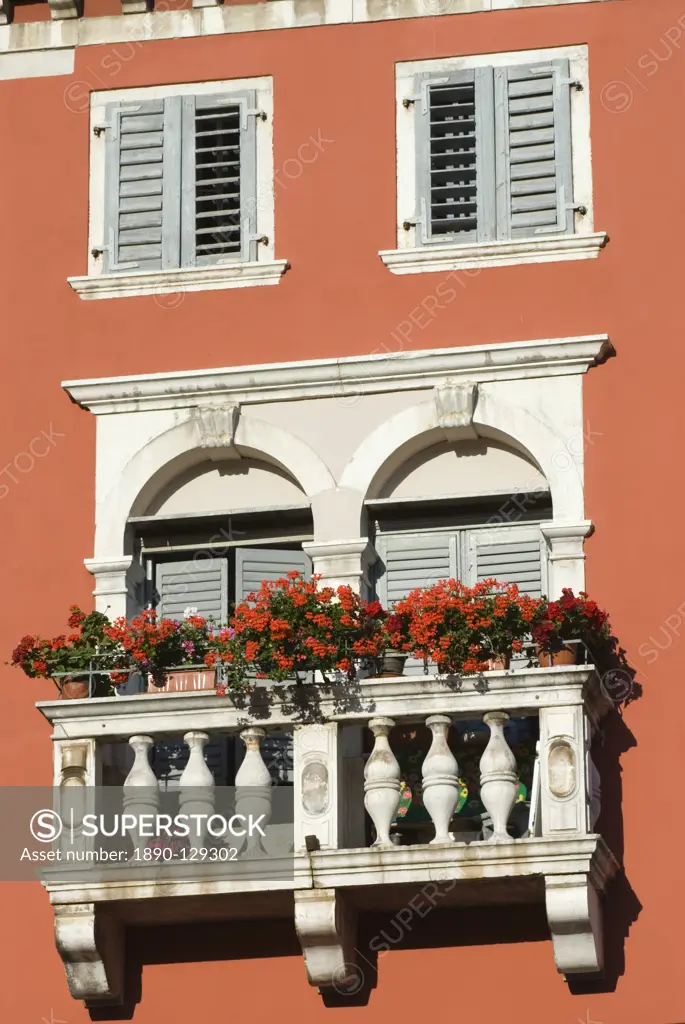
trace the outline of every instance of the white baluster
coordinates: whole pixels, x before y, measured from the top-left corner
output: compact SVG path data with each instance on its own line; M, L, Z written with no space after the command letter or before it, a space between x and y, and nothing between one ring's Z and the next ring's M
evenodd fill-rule
M210 737L206 732L192 731L185 734L183 738L189 750L188 760L179 780L179 812L188 815L202 815L202 820L191 820L190 825L191 830L189 841L191 847L203 848L207 832L207 822L214 812L215 800L215 780L205 761L204 748Z
M150 765L149 752L154 742L150 736L136 735L129 738L129 744L134 752L134 762L123 786L123 805L124 813L133 815L137 818L144 814L154 814L158 812L161 800L158 781ZM136 857L136 849L141 859L149 837L140 834L140 830L137 826L131 833L135 847L132 859Z
M458 764L447 743L447 735L452 722L448 716L434 715L426 718L426 725L433 734L431 746L424 760L422 771L423 802L430 815L436 830L435 838L431 840L431 844L445 843L454 841L448 830L451 819L458 801Z
M516 760L504 736L504 725L509 719L509 715L503 712L492 712L484 715L484 721L490 729L490 739L480 761L481 783L481 801L492 818L493 834L488 841L493 842L511 841L507 831L507 822L515 801L518 787L518 777Z
M364 789L365 793L364 804L375 826L377 837L373 845L390 845L389 829L400 803L400 767L389 745L388 734L395 723L391 718L380 717L370 720L369 727L375 738L374 748L367 762L364 772L365 780Z
M266 852L261 840L261 835L257 827L251 835L249 825L250 821L257 823L260 829L265 832L271 817L272 805L272 783L271 776L261 754L260 744L265 735L265 730L257 727L251 727L241 731L240 736L246 747L245 756L235 778L236 788L236 814L244 816L245 821L239 823L240 827L249 829L243 849L243 856L263 856Z

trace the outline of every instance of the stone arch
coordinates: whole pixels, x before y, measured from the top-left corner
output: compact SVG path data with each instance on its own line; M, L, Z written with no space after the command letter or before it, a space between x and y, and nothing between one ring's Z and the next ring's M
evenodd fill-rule
M236 452L273 463L292 476L310 501L323 491L330 491L335 485L328 467L309 445L292 433L248 414L241 416L237 427L233 446L205 447L199 422L191 412L184 420L143 443L129 460L113 487L98 503L95 548L96 557L117 557L125 554L127 518L139 513L148 506L154 495L178 474L211 456L219 458ZM315 532L317 527L315 505L313 511Z
M545 477L549 486L555 520L580 521L584 518L584 503L582 473L582 452L570 452L567 439L557 434L547 423L526 408L508 403L481 385L472 421L466 426L446 426L434 395L430 400L401 411L383 423L360 444L345 468L338 487L357 494L361 519L364 499L374 496L380 485L410 457L447 437L454 439L478 435L502 442L529 459Z

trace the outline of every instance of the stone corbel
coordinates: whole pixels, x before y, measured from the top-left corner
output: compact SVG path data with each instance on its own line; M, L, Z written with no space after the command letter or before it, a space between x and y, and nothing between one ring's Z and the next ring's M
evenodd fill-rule
M585 555L583 549L584 541L593 531L592 521L583 521L575 523L554 522L541 524L540 528L547 544L550 569L550 578L548 587L549 597L559 596L563 588L568 587L577 592L583 590L585 585Z
M473 383L455 384L448 383L434 388L434 398L438 425L444 432L446 440L451 442L464 439L475 439L478 435L473 423L478 396L478 385Z
M229 403L222 405L213 404L197 406L193 411L194 418L197 425L200 439L200 447L207 450L208 457L213 460L240 459L241 455L235 444L235 438L240 416L240 405L236 403Z
M303 952L308 979L311 985L318 987L324 993L331 990L342 995L358 987L358 969L356 965L356 915L353 908L341 892L333 889L295 891L295 928Z
M124 1001L124 931L122 923L104 912L93 903L55 905L55 938L56 946L64 964L70 993L76 999L83 1000L88 1007L105 1005L120 1006Z
M78 0L48 0L51 18L53 20L60 20L80 17L81 13L81 6Z
M0 0L0 25L3 25L11 23L13 14L13 5L12 0Z
M573 875L547 876L545 880L546 910L553 943L554 956L558 971L564 975L601 973L603 966L603 943L602 908L599 895L588 874Z

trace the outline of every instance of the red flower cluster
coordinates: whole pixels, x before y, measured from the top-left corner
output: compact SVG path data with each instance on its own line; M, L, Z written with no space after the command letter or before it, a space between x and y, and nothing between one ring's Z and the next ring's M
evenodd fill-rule
M532 632L532 638L542 651L553 652L560 651L568 640L581 640L592 649L599 650L616 644L615 639L612 635L608 614L599 608L596 602L588 597L587 592L581 592L576 596L571 588L563 588L561 597L557 601L546 603L541 609Z

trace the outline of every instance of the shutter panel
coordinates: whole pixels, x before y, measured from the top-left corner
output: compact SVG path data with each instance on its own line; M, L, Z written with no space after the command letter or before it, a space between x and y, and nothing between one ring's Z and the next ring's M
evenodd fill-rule
M182 225L182 266L197 266L241 260L256 259L256 143L256 92L217 96L191 96L183 98Z
M258 590L262 580L275 581L286 576L288 571L299 571L306 577L311 576L311 560L302 550L254 549L238 547L236 551L236 603L245 600L248 594Z
M498 233L500 238L518 238L547 233L574 233L571 133L569 60L558 60L544 64L520 65L495 69L496 140L497 158Z
M456 535L443 533L416 533L400 535L380 535L376 544L378 559L376 566L377 596L385 608L390 608L397 602L407 597L411 590L432 585L442 579L457 578L459 574L459 561ZM412 675L424 674L424 665L421 659L409 658L405 665L405 674Z
M494 116L493 72L490 67L440 76L419 76L420 93L415 100L417 152L417 214L422 242L463 242L493 239L495 232Z
M180 266L180 182L181 106L180 96L165 99L120 105L107 106L105 165L105 239L103 245L103 266L106 272L157 270Z
M224 557L213 557L203 558L199 555L188 561L158 562L156 568L157 612L168 618L183 619L186 608L195 608L198 615L212 619L216 622L225 622L228 615L228 560Z
M196 556L193 560L162 562L156 565L157 612L161 615L178 620L183 619L186 608L194 608L200 616L224 623L228 616L228 560L224 557L201 558ZM188 748L181 739L169 739L155 744L153 754L153 770L164 786L169 789L176 788L181 774L188 761ZM217 785L228 785L229 750L232 742L226 737L220 736L211 740L205 747L205 760L213 774Z
M503 583L516 583L521 592L537 598L546 591L546 561L543 557L542 537L538 526L521 528L511 527L469 531L469 579L470 585L488 578L494 578Z

